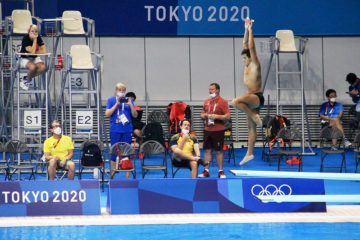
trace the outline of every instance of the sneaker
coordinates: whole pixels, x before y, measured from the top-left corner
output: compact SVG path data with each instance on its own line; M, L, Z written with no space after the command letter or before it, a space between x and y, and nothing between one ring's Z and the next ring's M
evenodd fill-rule
M345 148L346 147L350 147L352 144L349 140L345 138L344 141Z
M299 165L301 162L301 158L297 158L295 155L292 159L286 161L287 164L292 165Z
M226 176L223 171L219 171L218 176L220 178L226 178Z
M208 171L204 170L203 173L198 175L199 178L203 178L210 177L210 175Z
M334 145L332 146L331 147L332 152L333 151L337 151L339 149Z
M20 88L25 91L27 91L29 88L31 83L29 81L23 80L25 81L20 82Z

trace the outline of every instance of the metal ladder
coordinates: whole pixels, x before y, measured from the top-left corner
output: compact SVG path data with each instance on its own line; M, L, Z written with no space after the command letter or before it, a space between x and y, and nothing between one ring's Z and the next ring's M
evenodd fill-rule
M14 79L15 79L14 60L11 53L10 53L13 49L9 47L5 48L1 55L1 64L0 68L1 72L1 80L0 113L1 113L0 117L1 121L0 130L0 137L2 141L8 141L12 135L14 131L14 121L13 117L15 108L14 107L14 90L13 92L15 82Z
M15 53L16 57L17 67L15 71L14 76L16 76L16 84L13 84L15 90L16 88L17 120L17 133L18 139L21 139L23 131L22 129L28 130L23 134L34 134L37 132L40 134L45 133L43 137L48 138L49 114L49 90L48 86L49 84L47 76L49 71L52 71L49 67L49 63L51 55L50 53L45 54L41 54L45 59L44 63L46 67L46 71L41 75L32 79L33 86L28 89L30 90L23 90L19 87L22 75L27 75L27 69L21 67L20 63L22 54L18 53ZM28 129L26 129L24 115L24 111L36 110L41 111L41 117L43 111L45 114L45 121L41 121L38 119L41 128L32 130L30 125ZM23 102L26 97L28 102Z
M32 86L30 86L29 90L24 90L19 87L22 76L27 75L27 69L21 67L21 55L24 54L15 53L15 55L17 66L13 75L14 77L13 91L16 93L14 97L14 104L16 104L16 119L17 139L24 141L30 149L30 157L36 165L35 172L40 164L41 169L40 173L44 173L44 163L40 160L43 150L43 143L49 136L49 117L50 113L49 102L49 84L47 76L51 69L49 64L51 56L50 52L46 54L41 54L45 64L46 68L44 73L32 79ZM15 134L13 132L13 140ZM20 170L18 173L20 178Z
M101 102L102 72L103 58L100 54L93 53L97 58L97 66L92 69L73 69L71 65L71 58L70 54L67 54L66 59L66 70L62 72L62 78L60 94L58 101L56 104L55 115L55 119L61 118L62 126L69 126L68 129L64 127L65 133L69 135L72 138L76 137L82 139L86 137L90 139L94 136L99 140L108 143L107 138L104 120L102 103ZM78 112L91 111L96 117L91 117L98 122L92 129L80 129L78 122ZM82 87L76 87L72 79L75 74L82 74L87 76L86 86ZM84 98L77 101L74 101L74 96L83 96ZM93 131L97 129L97 134Z
M280 46L281 42L279 38L275 37L271 37L269 41L271 54L262 89L264 91L266 86L274 56L275 56L275 60L276 90L276 114L278 115L280 112L281 103L280 105L280 91L299 91L301 95L301 126L302 140L301 147L303 155L316 155L312 148L310 130L307 111L306 108L306 101L304 87L304 54L306 46L307 39L299 37L297 37L299 42L299 46L297 50L288 51L284 51L280 50ZM280 71L280 54L296 54L297 59L298 71ZM280 81L282 76L286 76L284 75L290 76L292 75L299 76L300 88L287 88L281 87ZM308 137L307 142L305 139L305 124ZM305 151L307 146L310 152Z

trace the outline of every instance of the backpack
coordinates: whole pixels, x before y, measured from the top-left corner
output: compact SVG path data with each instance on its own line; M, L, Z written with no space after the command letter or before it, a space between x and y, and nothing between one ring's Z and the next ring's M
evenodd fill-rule
M143 143L147 141L152 140L156 141L160 143L164 146L165 146L165 143L163 129L160 123L156 122L151 122L146 125L143 131Z
M265 130L265 135L268 140L272 140L276 138L278 133L281 129L285 127L290 126L290 121L287 117L279 115L276 115L274 118L269 121L267 126Z
M93 143L85 143L83 150L83 154L81 160L81 164L84 166L101 166L103 163L102 154L100 149L98 145Z
M170 103L167 108L167 112L169 119L170 125L169 123L170 129L170 135L171 135L182 132L181 131L179 124L180 126L180 121L182 121L185 119L191 121L191 111L190 106L182 102L173 102L175 103Z
M269 121L265 130L265 136L267 140L269 143L269 151L271 151L274 143L275 143L277 139L277 135L280 130L291 125L290 121L287 117L279 115L277 115ZM280 139L282 143L283 147L284 145L284 143L282 139Z

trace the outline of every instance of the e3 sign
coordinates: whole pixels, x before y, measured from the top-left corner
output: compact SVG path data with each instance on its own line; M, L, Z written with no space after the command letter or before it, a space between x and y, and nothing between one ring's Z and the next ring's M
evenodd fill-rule
M93 128L93 110L79 110L77 111L76 112L76 131L79 132L91 132Z
M37 130L41 129L42 125L42 117L41 110L24 110L24 129Z

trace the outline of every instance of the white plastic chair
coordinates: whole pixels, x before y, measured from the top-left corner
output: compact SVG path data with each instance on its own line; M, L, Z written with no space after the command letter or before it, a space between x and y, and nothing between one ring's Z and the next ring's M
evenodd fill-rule
M276 38L279 39L280 43L280 52L296 52L298 51L295 43L295 39L294 34L292 30L278 30L276 33Z
M63 27L63 32L64 34L73 35L84 35L85 33L83 23L83 19L80 11L64 11L62 15L62 18L65 19L75 19L73 20L66 20L62 21Z
M72 45L70 51L70 56L71 58L70 65L71 63L70 68L75 69L94 69L94 66L92 61L91 52L89 46L85 45Z
M13 27L12 32L16 34L27 34L28 32L28 30L31 24L33 24L31 14L29 10L28 10L17 9L12 11L11 19L13 23Z

